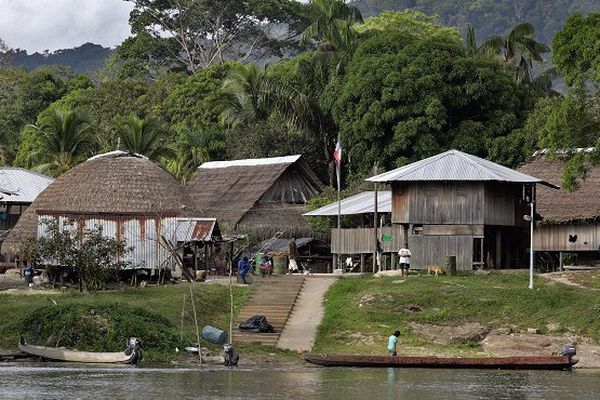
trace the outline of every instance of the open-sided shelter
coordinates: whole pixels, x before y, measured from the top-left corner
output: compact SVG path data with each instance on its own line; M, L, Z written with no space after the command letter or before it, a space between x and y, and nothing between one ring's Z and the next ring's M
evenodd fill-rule
M523 216L529 214L529 203L535 199L535 184L546 183L541 179L456 150L451 150L437 155L367 179L367 181L392 184L392 224L402 227L402 239L412 252L411 268L423 269L432 264L443 264L447 256L456 256L458 269L469 270L476 268L513 268L527 265L528 225Z
M26 241L46 235L47 227L45 220L55 220L61 226L70 226L78 232L96 227L102 227L104 235L125 241L126 245L131 248L122 261L128 262L131 268L157 269L174 267L175 263L171 250L176 246L178 217L191 216L200 216L190 205L189 200L175 178L154 162L141 155L122 151L115 151L93 157L60 176L40 194L11 231L2 245L2 253L18 254Z
M300 155L282 157L206 162L199 167L194 178L187 186L187 192L194 206L205 211L209 215L224 223L222 229L237 230L254 230L269 236L278 231L285 231L287 236L308 227L301 215L307 202L322 191L323 185Z

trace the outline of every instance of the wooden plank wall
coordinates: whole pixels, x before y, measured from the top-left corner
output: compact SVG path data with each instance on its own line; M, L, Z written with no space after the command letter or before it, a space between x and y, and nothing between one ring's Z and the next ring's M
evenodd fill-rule
M485 184L485 202L484 223L488 225L513 226L523 226L525 222L522 217L524 213L527 214L527 210L522 210L520 206L522 195L522 185L494 183L490 182Z
M557 225L538 225L534 231L534 247L535 251L561 251L565 252L576 251L598 251L600 244L600 224L559 224ZM577 235L577 241L573 242L569 242L569 235Z
M434 224L483 224L484 196L484 185L480 182L475 183L463 182L458 183L440 182L421 182L417 183L392 184L393 197L392 202L392 223Z
M374 235L373 228L355 228L351 229L341 229L341 239L337 229L332 229L331 234L331 251L335 254L371 254L375 252ZM384 227L380 229L380 238L391 237L391 241L381 240L383 251L385 253L397 252L403 247L405 242L404 235L404 228L400 225L393 225L389 227ZM338 239L340 242L338 246Z
M472 258L473 252L473 236L421 236L413 235L409 237L409 247L412 253L411 262L411 268L418 269L425 269L430 265L435 264L444 266L446 260L446 256L453 255L457 255L457 270L472 270L473 262Z

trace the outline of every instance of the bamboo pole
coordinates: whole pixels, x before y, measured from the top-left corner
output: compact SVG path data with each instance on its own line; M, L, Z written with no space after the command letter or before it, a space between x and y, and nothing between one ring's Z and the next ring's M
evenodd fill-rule
M185 311L186 295L184 292L183 297L183 299L181 315L181 325L180 336L180 340L183 340L184 321Z
M192 307L194 316L194 323L196 331L198 348L199 357L199 361L201 365L202 363L201 352L200 339L200 335L198 325L196 309L194 300L192 286L193 288L193 283L190 283L189 287L190 291L190 295L192 303Z

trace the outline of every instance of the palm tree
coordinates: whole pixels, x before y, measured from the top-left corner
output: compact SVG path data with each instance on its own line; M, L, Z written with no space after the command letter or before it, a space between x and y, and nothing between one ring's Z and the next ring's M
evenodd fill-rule
M513 73L516 82L526 84L532 82L532 70L534 61L539 63L543 62L542 54L549 52L550 50L548 46L535 40L535 29L531 23L521 23L510 30L510 32L504 37L499 36L491 37L484 42L479 51L484 54L498 57L506 68Z
M170 147L166 146L163 140L167 134L166 128L158 121L152 118L141 119L136 114L132 114L124 120L118 129L118 136L124 149L132 152L144 155L153 160L157 160L161 157L169 157L174 155L173 151Z
M92 152L95 141L88 128L86 119L76 111L61 111L56 109L43 117L39 126L29 124L28 129L33 129L38 133L40 142L38 149L32 152L30 156L31 161L37 165L34 169L52 176L57 176L65 172L74 166Z
M357 38L357 34L352 27L353 24L363 22L362 16L359 10L354 6L350 6L342 0L311 0L307 6L305 15L311 23L302 34L301 41L306 43L313 39L318 41L322 49L341 51L346 50L351 47Z
M272 110L273 86L267 74L267 70L261 68L254 63L250 63L238 67L231 71L228 76L224 81L222 87L223 96L216 106L221 113L221 118L224 123L234 125L238 123L249 122L259 120L265 120L270 114Z

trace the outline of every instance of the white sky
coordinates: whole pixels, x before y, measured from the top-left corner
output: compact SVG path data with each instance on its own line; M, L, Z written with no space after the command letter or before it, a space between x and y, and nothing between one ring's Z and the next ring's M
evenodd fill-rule
M97 43L107 47L113 47L119 44L130 35L130 28L128 24L129 13L133 7L133 3L122 0L0 0L0 37L12 48L21 48L30 52L61 49L75 47L87 42Z

